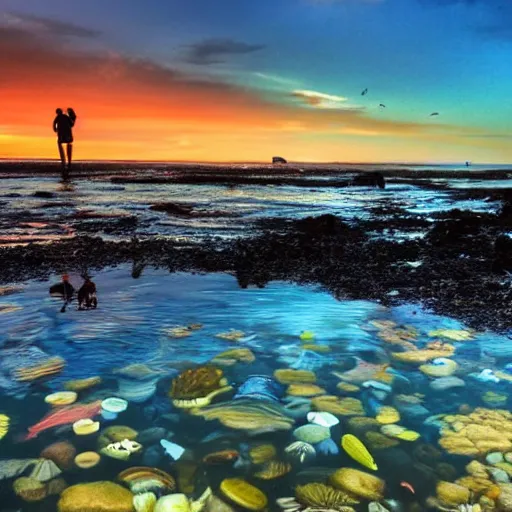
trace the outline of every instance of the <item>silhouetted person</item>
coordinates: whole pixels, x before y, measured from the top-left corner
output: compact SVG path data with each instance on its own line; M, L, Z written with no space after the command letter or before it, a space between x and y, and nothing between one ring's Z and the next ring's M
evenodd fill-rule
M61 312L65 312L67 305L72 301L74 293L74 288L69 281L69 276L66 274L64 274L60 283L55 284L50 287L49 293L53 296L62 297L64 304L62 307Z
M89 276L84 276L84 282L82 286L78 292L78 309L94 309L97 307L96 286L91 280Z
M72 109L68 109L68 115L63 113L62 109L59 108L55 110L57 115L53 123L53 129L56 134L57 132L58 140L58 146L62 167L64 170L66 166L66 157L64 151L63 144L66 144L67 162L68 170L71 166L72 158L72 145L73 141L72 128L76 121L76 115Z

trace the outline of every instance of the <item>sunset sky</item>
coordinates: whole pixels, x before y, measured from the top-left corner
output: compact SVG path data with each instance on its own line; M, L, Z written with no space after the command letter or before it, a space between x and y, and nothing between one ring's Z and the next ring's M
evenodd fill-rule
M269 161L274 154L296 161L385 162L451 162L512 163L512 0L87 0L0 0L0 158L57 158L56 139L51 127L56 107L73 107L79 116L75 130L75 157L81 159L231 161Z

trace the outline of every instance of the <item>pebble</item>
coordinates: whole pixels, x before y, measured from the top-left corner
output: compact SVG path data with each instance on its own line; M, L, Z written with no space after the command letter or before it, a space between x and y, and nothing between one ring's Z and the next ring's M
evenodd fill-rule
M509 452L505 454L504 457L507 462L512 463L512 452Z
M162 439L170 439L174 434L166 429L162 427L154 427L143 430L139 433L137 437L137 441L143 445L149 445L158 443Z
M437 379L433 380L430 384L430 388L434 391L443 391L451 389L458 387L465 387L465 382L461 379L457 377L449 376L451 377L444 377Z
M504 461L504 458L502 453L498 452L491 452L493 453L489 453L486 457L486 460L488 464L494 465Z
M491 474L493 479L496 483L509 483L509 477L507 473L503 470L498 468L488 468L488 470Z

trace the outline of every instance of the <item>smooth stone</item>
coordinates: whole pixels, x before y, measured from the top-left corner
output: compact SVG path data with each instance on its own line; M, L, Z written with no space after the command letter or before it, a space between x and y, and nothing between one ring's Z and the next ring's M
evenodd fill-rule
M435 391L443 391L451 389L458 387L465 387L465 382L461 379L457 377L449 376L451 377L443 377L435 380L430 383L430 388Z
M382 382L377 381L373 380L368 380L370 381L365 381L362 385L363 388L369 388L375 390L380 390L385 392L386 393L391 393L393 388L389 385Z
M316 444L330 438L330 429L319 425L312 424L308 424L300 427L294 430L293 434L296 439L300 441L312 444Z
M372 389L371 392L372 396L374 396L377 400L382 401L383 401L387 398L388 394L385 391Z
M136 439L140 443L144 445L149 445L157 443L162 439L168 439L172 438L174 434L166 429L162 427L153 427L144 430L139 433Z
M505 454L504 457L507 462L512 463L512 452L509 452Z
M491 452L493 453L489 453L486 457L486 462L489 464L494 465L504 461L503 453L499 452Z
M161 464L164 459L163 450L159 445L154 445L156 446L151 446L146 449L143 454L142 458L142 462L144 466L157 467Z
M403 418L412 421L423 421L428 418L431 413L427 408L420 404L401 404L396 407L400 414Z
M497 483L509 483L510 481L508 474L503 470L498 468L488 468L488 470L491 474L492 475L492 479Z

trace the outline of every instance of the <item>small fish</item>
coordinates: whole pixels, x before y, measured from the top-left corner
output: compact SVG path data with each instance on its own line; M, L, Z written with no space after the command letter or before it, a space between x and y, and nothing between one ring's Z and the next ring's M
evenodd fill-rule
M400 486L408 490L413 494L415 494L415 491L412 485L409 483L405 481L401 481L400 484Z
M185 448L184 448L177 444L163 439L159 442L164 449L167 454L172 457L175 461L179 460L185 451Z

